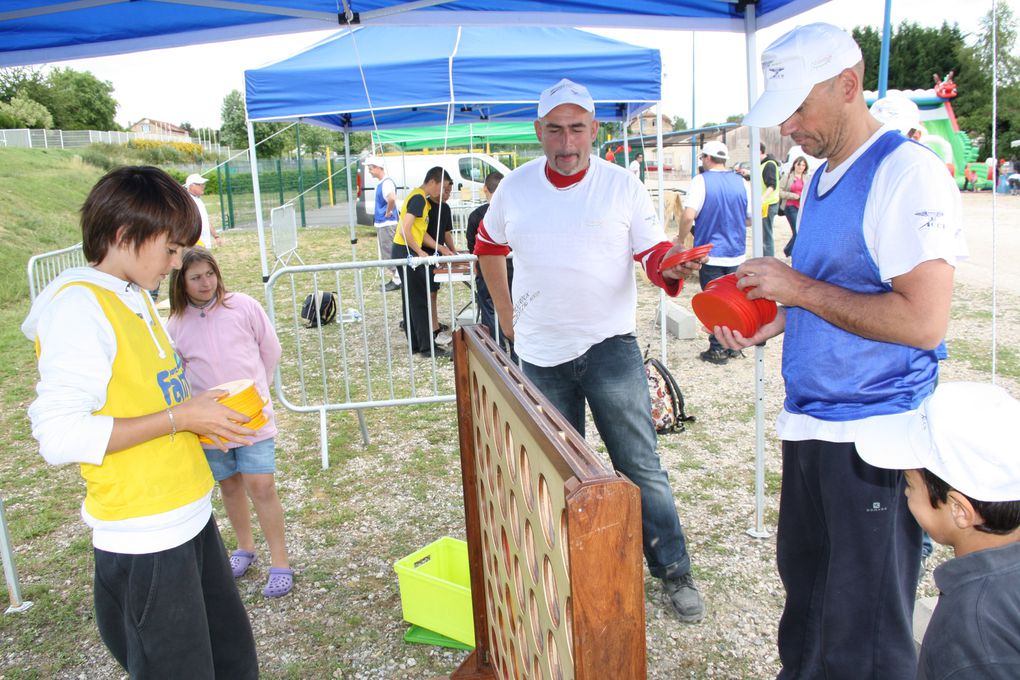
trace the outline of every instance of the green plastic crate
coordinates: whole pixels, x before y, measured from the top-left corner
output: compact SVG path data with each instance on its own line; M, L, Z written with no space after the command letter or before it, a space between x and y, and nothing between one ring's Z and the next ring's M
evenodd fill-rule
M394 568L398 576L403 618L408 622L471 646L475 644L467 544L463 541L448 537L444 537L396 562Z

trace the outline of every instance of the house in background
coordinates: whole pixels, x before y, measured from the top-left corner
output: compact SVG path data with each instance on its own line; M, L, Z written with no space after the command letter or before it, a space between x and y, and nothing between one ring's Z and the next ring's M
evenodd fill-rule
M137 133L141 136L149 136L160 139L172 141L191 142L191 137L188 131L175 124L148 118L143 118L129 127L129 131Z

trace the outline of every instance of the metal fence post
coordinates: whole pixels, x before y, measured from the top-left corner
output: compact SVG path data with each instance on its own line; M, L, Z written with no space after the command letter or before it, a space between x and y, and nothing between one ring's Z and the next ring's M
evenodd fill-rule
M224 195L226 190L220 166L218 164L216 168L217 178L217 189L219 196L221 219L221 224L223 229L229 228L226 217L224 199Z
M298 189L298 194L301 218L301 227L307 227L306 220L305 205L303 185L303 179L302 158L300 136L300 122L295 128L295 132L297 152Z
M284 186L283 180L281 159L276 159L275 163L276 167L278 186L279 201L278 206L281 206L285 204Z
M226 183L227 199L229 222L231 228L235 227L235 215L234 211L232 186L230 176L230 164L228 163L223 165Z
M10 606L6 609L5 614L26 611L34 604L30 601L22 601L16 568L13 559L13 553L5 515L3 500L0 497L0 554L2 558L5 577L9 593Z
M317 208L322 209L321 186L319 178L319 172L318 159L313 157L314 180L316 192L317 204Z

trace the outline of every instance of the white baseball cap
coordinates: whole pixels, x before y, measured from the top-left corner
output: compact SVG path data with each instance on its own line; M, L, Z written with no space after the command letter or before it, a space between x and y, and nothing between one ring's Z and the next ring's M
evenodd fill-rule
M565 78L541 93L537 113L539 118L546 116L552 109L564 104L574 104L589 112L594 112L594 102L588 90L583 86Z
M716 140L704 142L701 153L702 156L708 156L722 160L728 160L728 148L724 143Z
M186 179L183 186L186 187L190 186L194 184L205 184L208 180L208 179L199 174L189 174Z
M828 23L814 23L795 28L772 43L762 54L762 67L766 89L743 120L743 124L758 127L769 127L781 124L799 108L815 85L834 77L862 60L861 50L852 37L841 29Z
M920 111L916 104L907 97L901 94L891 94L877 100L872 104L870 112L877 120L894 128L905 134L912 130L923 130L920 120Z
M889 469L927 469L955 489L976 500L991 502L1020 501L1020 454L1016 442L1016 429L1020 421L1020 402L999 386L983 383L958 382L941 384L914 412L869 418L859 425L856 447L862 459L874 466Z
M363 163L367 166L374 166L382 168L386 168L385 167L383 159L375 155L371 155L366 157Z

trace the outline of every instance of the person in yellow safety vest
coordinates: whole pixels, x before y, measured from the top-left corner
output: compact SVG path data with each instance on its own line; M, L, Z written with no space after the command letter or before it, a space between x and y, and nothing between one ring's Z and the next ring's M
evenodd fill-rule
M766 152L766 147L764 141L760 145L761 162L760 169L760 186L762 194L763 253L766 256L774 256L773 223L779 208L780 195L778 190L779 170L779 165L776 159Z

